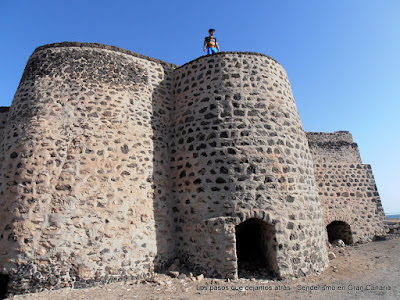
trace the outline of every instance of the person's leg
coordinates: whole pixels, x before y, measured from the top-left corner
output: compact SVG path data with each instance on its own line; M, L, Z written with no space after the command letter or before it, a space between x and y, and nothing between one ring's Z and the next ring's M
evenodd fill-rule
M212 54L217 53L217 49L214 47L209 47L211 48L207 48L207 54Z

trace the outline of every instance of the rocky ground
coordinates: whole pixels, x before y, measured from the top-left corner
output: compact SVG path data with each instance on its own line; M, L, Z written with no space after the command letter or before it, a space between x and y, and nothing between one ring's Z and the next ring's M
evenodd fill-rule
M45 300L67 300L90 299L102 300L119 299L141 299L154 300L169 299L173 300L206 299L310 299L400 299L400 240L397 236L390 239L352 246L338 247L333 246L329 249L331 258L330 265L321 275L298 279L287 279L280 281L254 279L242 279L235 281L218 280L206 278L202 276L192 277L180 274L178 278L173 278L164 274L158 274L148 281L119 283L91 288L77 290L67 289L15 296L8 299L19 300L24 299L34 300L38 299Z

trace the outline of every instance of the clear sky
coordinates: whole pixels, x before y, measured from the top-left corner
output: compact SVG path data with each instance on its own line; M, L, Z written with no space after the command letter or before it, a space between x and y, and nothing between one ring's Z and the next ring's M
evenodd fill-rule
M180 65L203 55L202 45L209 28L216 28L215 33L222 51L248 51L264 53L276 59L286 68L305 131L330 131L349 130L359 146L364 163L371 164L386 213L400 212L400 124L400 0L394 0L231 0L224 1L156 0L143 1L131 0L0 0L0 29L1 35L0 58L0 106L10 106L26 63L35 48L45 44L67 41L90 42L112 45Z

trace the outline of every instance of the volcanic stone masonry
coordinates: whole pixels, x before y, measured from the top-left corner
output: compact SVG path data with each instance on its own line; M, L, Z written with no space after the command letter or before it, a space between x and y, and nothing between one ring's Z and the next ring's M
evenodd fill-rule
M234 278L247 275L255 266L274 278L318 274L328 265L326 245L328 240L341 238L348 243L369 240L385 232L384 215L370 166L362 164L357 147L349 133L304 133L285 70L273 59L263 54L230 52L201 57L180 67L115 47L97 44L60 43L38 47L29 59L11 107L0 109L1 164L0 207L0 274L10 293L32 292L69 286L78 287L119 280L146 277L155 271L166 267L177 258L190 270L213 277Z
M324 213L324 223L327 228L329 242L340 238L346 243L370 241L376 236L384 235L387 229L386 219L372 171L371 166L362 163L357 144L353 140L352 135L345 131L332 133L307 132L307 136L314 163L315 177L318 186L319 194Z

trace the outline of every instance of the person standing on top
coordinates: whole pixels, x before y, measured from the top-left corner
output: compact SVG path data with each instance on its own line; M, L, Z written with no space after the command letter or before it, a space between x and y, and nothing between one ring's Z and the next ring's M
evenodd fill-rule
M205 53L207 50L207 54L211 54L216 53L220 51L219 46L217 42L217 39L213 36L215 31L215 29L209 29L209 36L206 37L204 41L203 50Z

